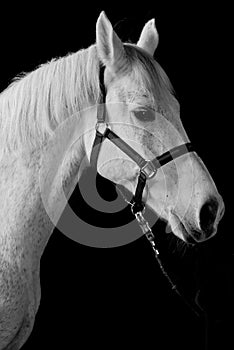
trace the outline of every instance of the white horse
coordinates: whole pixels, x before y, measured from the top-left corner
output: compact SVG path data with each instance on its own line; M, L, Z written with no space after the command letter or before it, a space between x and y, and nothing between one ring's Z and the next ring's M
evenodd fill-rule
M0 287L0 350L16 350L21 348L31 333L40 301L40 282L39 278L40 258L56 223L64 208L61 192L69 196L85 168L89 166L90 155L95 134L97 107L101 94L99 78L100 64L105 66L106 110L109 123L113 123L113 130L146 159L151 159L176 146L189 141L180 119L178 102L173 95L168 78L153 56L158 44L158 36L153 19L144 27L137 45L122 43L105 14L101 13L97 21L96 44L86 49L43 65L33 72L13 82L0 96ZM199 242L206 240L216 233L218 223L224 211L224 204L209 173L196 153L190 152L167 164L159 170L156 176L148 181L147 205L158 215L167 221L175 235L185 241L190 237ZM114 182L124 184L131 192L135 186L139 167L129 160L117 147L106 140L101 147L97 167L99 173ZM63 128L58 128L74 115L78 116L68 126L63 134ZM86 112L80 112L88 108Z

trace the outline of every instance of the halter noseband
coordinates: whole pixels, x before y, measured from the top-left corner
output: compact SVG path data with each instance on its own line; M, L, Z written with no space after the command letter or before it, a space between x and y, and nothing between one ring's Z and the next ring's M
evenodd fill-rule
M102 142L106 139L108 139L113 143L134 161L138 165L140 169L138 177L138 181L134 196L131 201L132 211L135 214L142 211L144 207L144 203L142 201L142 196L145 185L147 180L153 178L156 174L158 169L173 160L189 152L193 151L192 143L186 143L173 148L159 156L156 157L152 160L146 160L137 152L121 138L110 129L105 119L105 110L106 92L104 82L104 67L100 67L100 87L102 95L102 100L98 107L97 113L96 134L91 153L90 161L91 167L97 168L97 162Z

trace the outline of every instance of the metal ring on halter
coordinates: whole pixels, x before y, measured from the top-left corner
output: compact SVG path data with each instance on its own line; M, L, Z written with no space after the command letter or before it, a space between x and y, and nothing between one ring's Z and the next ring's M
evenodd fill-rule
M100 122L98 121L95 126L96 133L97 132L98 132L103 135L105 134L105 131L109 128L110 130L109 124L105 122Z
M139 214L140 213L144 214L145 210L145 204L142 200L139 204L139 202L133 202L135 201L131 202L130 201L131 209L132 213L135 215Z
M146 179L150 179L152 178L156 175L157 171L157 167L156 169L154 165L150 160L148 161L146 161L145 165L142 167L141 167L140 171L144 173L144 175L148 178Z

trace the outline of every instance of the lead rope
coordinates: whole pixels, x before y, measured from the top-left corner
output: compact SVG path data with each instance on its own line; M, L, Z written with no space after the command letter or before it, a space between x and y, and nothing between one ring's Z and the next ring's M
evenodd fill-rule
M162 262L159 256L159 251L156 247L155 238L155 236L152 231L147 220L145 219L143 215L145 208L142 201L140 204L140 206L142 209L138 211L134 210L136 206L139 204L135 202L134 199L130 201L125 197L123 193L120 189L119 187L116 187L125 201L126 202L131 206L131 210L135 217L144 235L147 239L149 242L154 253L155 259L156 259L161 271L169 283L172 289L184 302L196 315L197 317L201 317L199 313L191 303L186 300L184 296L180 293L177 287L173 282L169 275L167 273L163 266ZM201 311L200 308L199 311Z

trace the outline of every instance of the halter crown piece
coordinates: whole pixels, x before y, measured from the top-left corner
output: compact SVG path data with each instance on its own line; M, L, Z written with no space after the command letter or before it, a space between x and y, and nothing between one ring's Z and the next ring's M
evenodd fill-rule
M155 255L157 261L162 272L167 279L173 290L184 300L185 304L191 308L198 317L200 313L182 296L173 282L165 270L159 257L159 252L156 248L154 235L148 223L143 216L143 213L145 205L142 200L143 191L147 181L155 176L159 168L180 156L193 151L192 143L186 143L178 146L156 157L152 160L146 160L121 138L111 130L106 120L106 111L105 109L106 93L104 82L104 73L105 67L101 65L99 75L100 87L102 98L98 106L97 113L96 133L91 152L90 163L93 168L97 169L97 162L101 146L104 139L108 139L132 159L139 167L139 171L138 180L134 195L130 202L123 196L125 200L131 207L131 209L143 233L150 243ZM124 194L120 191L122 195Z

